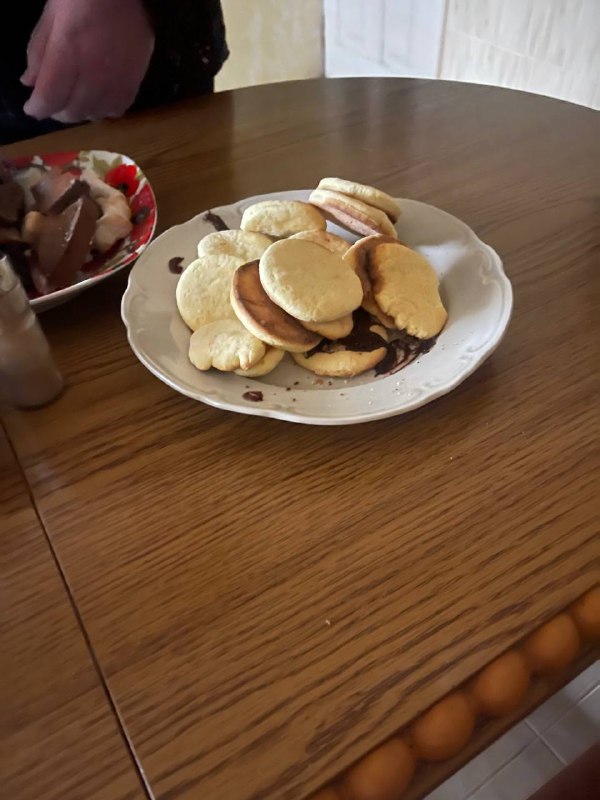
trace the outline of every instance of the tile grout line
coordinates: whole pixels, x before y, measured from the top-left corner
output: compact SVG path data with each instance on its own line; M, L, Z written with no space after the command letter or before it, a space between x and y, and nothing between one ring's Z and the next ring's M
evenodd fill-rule
M557 752L549 741L545 738L543 734L537 734L537 738L541 741L564 766L568 766L569 762Z
M558 760L561 765L565 765L562 759L558 758L556 755L540 737L536 735L534 739L530 742L503 766L508 766L513 761L520 756L530 747L537 742L550 752L552 756ZM499 770L491 776L473 791L466 800L472 800L475 796L476 792L485 787L493 779L491 778L498 776ZM536 791L547 783L556 773L552 775L539 776L541 782L534 791ZM529 797L531 793L527 795Z
M600 689L600 681L599 681L582 694L582 696L576 700L576 705L580 704L594 693Z
M484 779L474 787L470 793L470 797L481 788L500 772L503 769L524 752L532 743L532 741L530 741L514 753L513 753L509 759L505 761L496 768ZM510 734L513 729L509 729L505 736ZM486 753L485 749L482 753ZM473 762L466 762L468 764Z

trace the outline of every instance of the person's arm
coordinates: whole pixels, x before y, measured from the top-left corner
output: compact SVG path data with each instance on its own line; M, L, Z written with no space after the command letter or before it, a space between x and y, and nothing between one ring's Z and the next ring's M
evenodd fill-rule
M34 88L25 112L37 118L51 117L62 122L73 122L122 115L136 101L134 108L157 106L212 90L213 78L228 56L223 17L220 0L48 0L41 18L31 38L28 50L28 67L22 79L25 84Z
M121 115L131 106L148 69L155 42L151 20L143 0L48 0L38 24L31 37L28 49L28 65L21 81L34 89L24 108L28 115L40 119L51 117L61 122L70 123Z

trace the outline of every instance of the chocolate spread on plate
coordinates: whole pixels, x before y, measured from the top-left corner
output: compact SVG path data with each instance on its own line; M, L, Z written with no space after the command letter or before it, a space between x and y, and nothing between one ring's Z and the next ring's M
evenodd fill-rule
M413 361L419 356L429 351L435 343L436 338L421 340L404 332L400 332L397 336L387 344L387 352L383 359L375 366L374 370L376 375L383 375L392 374L398 371Z
M310 357L318 352L333 353L342 350L357 352L371 352L386 345L385 339L370 328L377 323L364 309L360 308L353 313L353 329L349 335L340 339L334 340L323 339L319 344L307 352L306 356Z
M168 264L169 271L174 274L180 274L184 271L183 262L183 257L173 257L169 259Z
M405 331L393 331L391 340L383 344L386 348L386 354L374 369L375 375L379 376L392 374L398 371L432 348L438 337L422 340L409 334ZM382 338L370 329L373 324L379 322L360 308L354 315L354 328L349 337L332 342L325 339L315 348L306 355L309 356L317 352L335 352L341 349L368 352L382 346ZM377 276L373 274L371 261L377 248L384 244L398 244L408 247L404 242L385 236L367 239L362 247L359 246L356 256L356 272L361 280L366 297L373 300L373 285Z
M255 391L248 391L242 394L243 399L254 402L261 402L263 399L263 393L260 391L253 390Z
M394 332L394 337L390 342L386 342L376 331L370 330L373 326L381 324L362 308L353 313L354 325L352 332L346 337L336 340L323 339L318 345L306 353L307 358L319 352L332 353L344 350L356 352L370 352L382 347L386 347L386 354L374 369L376 376L393 374L414 360L420 355L428 352L435 343L436 338L421 340L404 332Z
M216 231L225 231L230 229L223 219L218 215L209 210L204 214L203 218L208 222L214 227Z

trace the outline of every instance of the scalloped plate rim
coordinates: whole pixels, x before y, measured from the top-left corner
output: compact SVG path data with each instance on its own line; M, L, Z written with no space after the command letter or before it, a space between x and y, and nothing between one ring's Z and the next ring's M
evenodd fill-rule
M462 231L471 246L489 256L502 291L502 301L495 330L476 357L452 379L410 401L398 401L392 405L378 410L365 410L350 414L339 413L328 415L303 414L300 403L293 408L281 408L260 403L244 403L239 399L231 399L205 391L188 389L161 367L140 343L129 319L137 278L153 249L166 239L182 229L198 224L207 212L203 211L186 221L173 226L156 238L133 267L121 302L121 316L126 328L128 342L137 359L157 378L180 394L221 410L298 423L327 426L357 424L384 419L411 412L451 392L473 374L493 353L501 343L511 318L513 306L513 289L499 256L494 249L481 240L469 226L457 217L435 206L408 198L398 198L399 202L422 207L441 215ZM289 190L252 196L231 204L210 208L216 214L233 211L238 212L249 204L266 199L288 198L292 196L306 195L309 190ZM306 392L320 390L294 389L299 398ZM219 379L226 380L232 376L223 374ZM351 392L354 387L348 385L344 391ZM245 379L249 383L254 383L253 379ZM323 396L329 392L322 391Z

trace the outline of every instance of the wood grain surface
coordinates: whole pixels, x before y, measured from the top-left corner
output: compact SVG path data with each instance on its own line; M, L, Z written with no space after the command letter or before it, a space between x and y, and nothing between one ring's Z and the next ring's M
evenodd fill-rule
M29 497L27 487L3 431L0 426L0 784L2 797L13 800L140 800L146 797L130 754L106 696L104 688L78 625L75 614Z
M410 80L341 80L268 86L235 92L117 122L75 129L12 147L12 153L95 147L125 152L141 164L156 190L162 229L209 207L261 192L313 186L323 175L339 175L375 184L393 194L430 202L462 218L501 254L515 290L515 314L506 338L492 358L455 392L409 415L362 426L319 429L222 412L180 397L151 376L131 355L118 311L125 278L118 276L43 318L69 386L64 398L44 411L7 414L6 424L119 714L154 794L162 800L272 800L303 798L598 581L594 487L597 378L596 358L600 189L600 116L591 110L549 99L493 88Z

